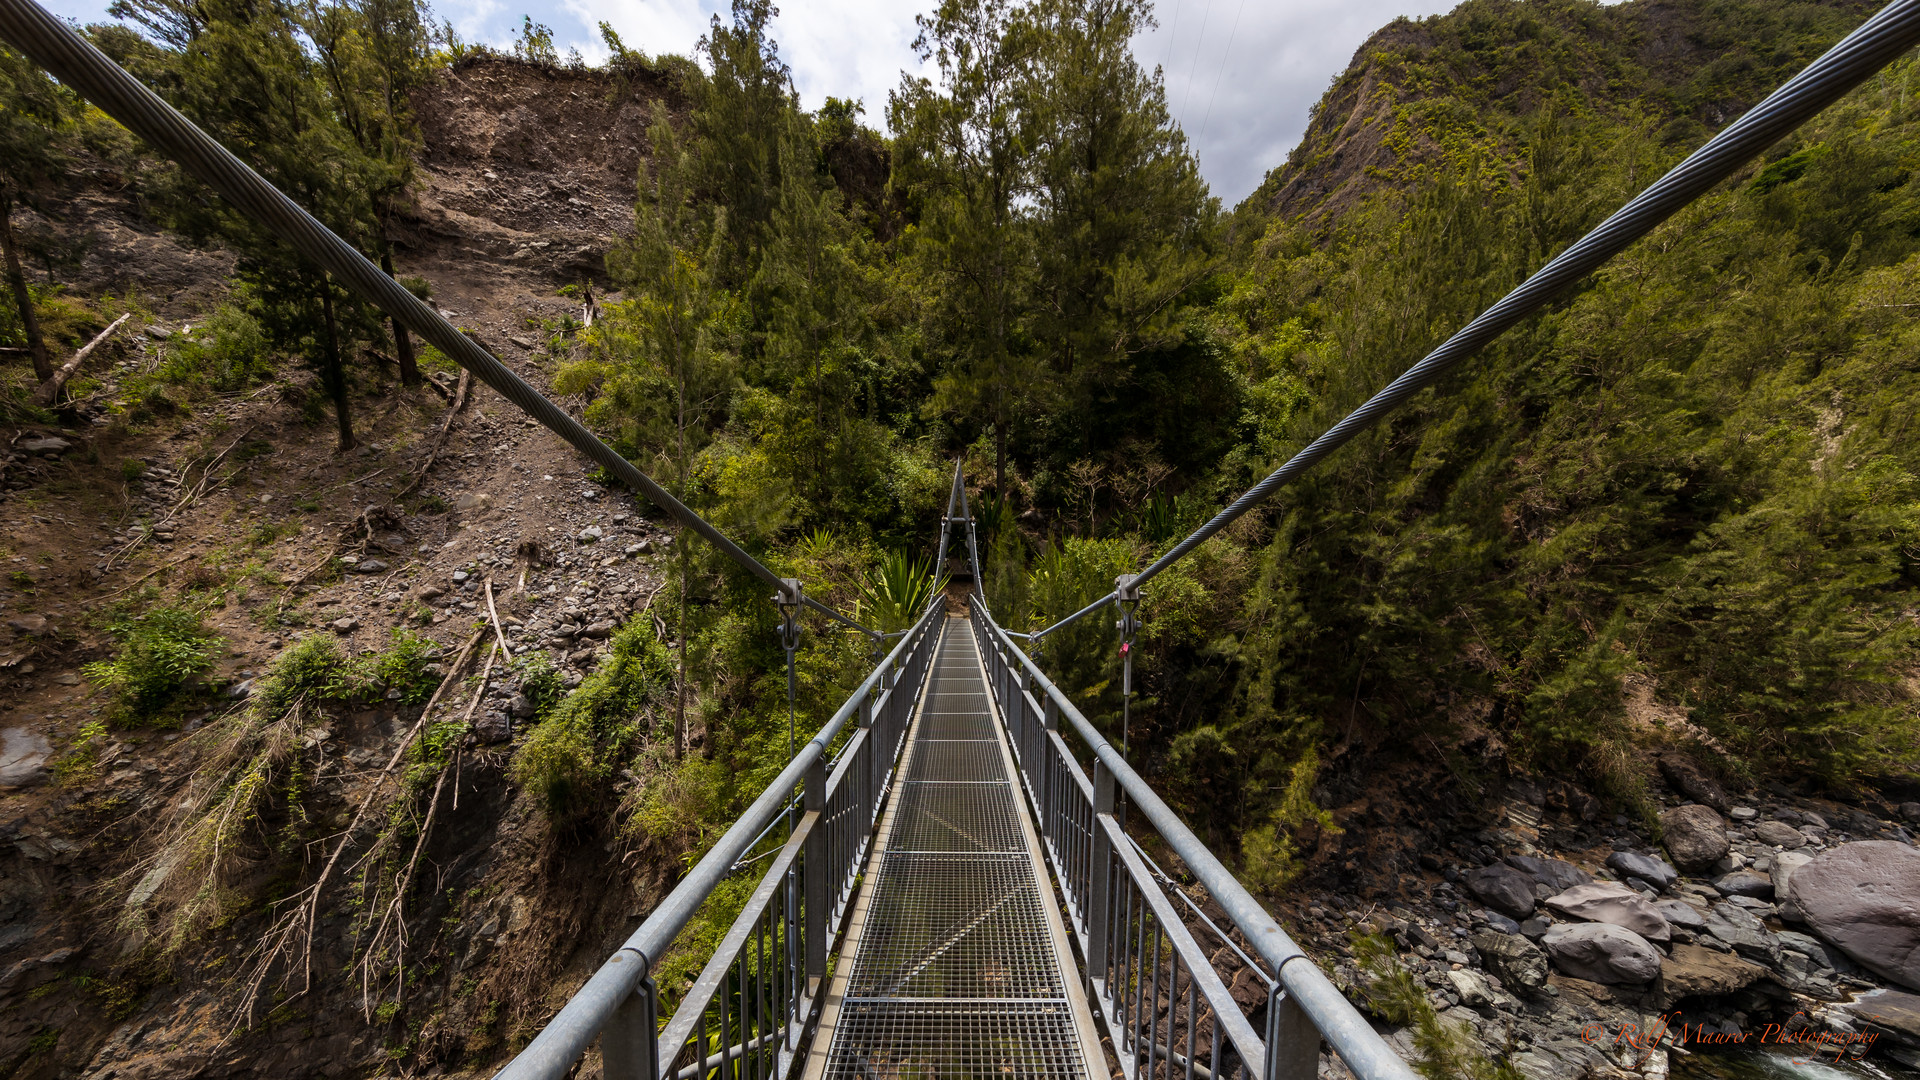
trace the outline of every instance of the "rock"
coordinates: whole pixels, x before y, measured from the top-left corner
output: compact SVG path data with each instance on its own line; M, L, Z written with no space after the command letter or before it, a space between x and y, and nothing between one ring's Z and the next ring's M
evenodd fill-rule
M1480 954L1484 965L1508 987L1533 991L1546 985L1549 973L1546 954L1525 936L1485 931L1473 935L1470 941Z
M1875 989L1860 994L1843 1007L1862 1025L1892 1032L1914 1045L1920 1045L1920 996L1889 989Z
M469 580L471 576L466 570L455 570L451 576L451 580L457 585L463 584Z
M1670 752L1658 756L1656 763L1662 776L1674 790L1699 803L1723 812L1730 808L1730 801L1719 783L1707 774L1690 758L1682 754Z
M1723 902L1714 905L1708 914L1706 932L1733 948L1735 952L1753 961L1771 966L1778 963L1780 945L1775 937L1754 914L1733 903Z
M251 696L256 685L256 680L250 678L235 683L226 688L224 695L230 699L242 700Z
M491 711L475 720L473 728L475 738L480 744L491 745L507 741L511 736L511 721L505 714L497 711Z
M1799 848L1806 844L1806 838L1799 830L1784 822L1770 820L1759 822L1753 826L1753 831L1756 839L1763 843L1789 849Z
M601 620L588 624L579 631L579 637L596 639L609 637L615 628L615 623L611 620Z
M1571 863L1557 859L1546 859L1515 855L1506 857L1505 863L1524 872L1555 894L1593 881L1593 877Z
M1489 907L1516 919L1524 918L1532 913L1535 905L1534 884L1531 876L1504 864L1492 864L1472 871L1465 875L1465 884L1469 891Z
M1491 1005L1493 1001L1493 991L1483 976L1470 970L1448 970L1444 975L1452 985L1463 1003L1468 1006L1478 1006Z
M1774 894L1774 886L1769 876L1742 869L1714 879L1713 886L1723 894L1765 900L1771 899Z
M604 531L597 525L590 525L580 531L576 537L579 542L585 544L595 543L604 537Z
M508 335L508 340L513 344L523 350L530 351L536 349L536 344L533 340L525 335Z
M1757 812L1754 808L1743 806L1734 806L1728 812L1728 816L1736 822L1743 822L1750 821L1757 817Z
M388 564L376 559L369 558L361 561L353 567L355 572L363 574L373 574L385 572L389 569Z
M1649 940L1664 942L1670 939L1670 925L1648 901L1630 889L1612 882L1595 882L1578 886L1548 898L1545 902L1547 906L1575 918L1624 927Z
M509 702L509 709L513 717L519 719L528 719L533 717L537 710L534 702L523 693L515 693Z
M1774 858L1770 874L1773 887L1773 895L1783 903L1789 903L1791 877L1796 870L1812 861L1812 857L1804 853L1796 851L1783 851Z
M1898 811L1901 817L1910 822L1920 822L1920 802L1909 802L1900 804Z
M491 507L492 503L491 495L484 493L473 493L469 492L456 495L454 501L455 508L462 511L483 510Z
M1710 867L1728 854L1730 845L1719 814L1710 807L1696 804L1677 807L1663 813L1660 817L1666 846L1674 864L1684 870L1702 870Z
M1740 990L1768 976L1768 969L1732 955L1693 945L1675 944L1662 966L1660 991L1670 1000L1696 996L1719 996Z
M166 341L172 336L172 332L164 327L157 325L150 325L143 328L146 335L153 340L158 341Z
M1830 826L1823 816L1816 812L1810 810L1799 812L1799 823L1803 826L1810 826L1823 831L1827 830Z
M553 636L561 638L571 638L580 633L581 629L577 624L569 623L564 623L554 628L552 632Z
M329 623L330 628L337 633L344 634L350 633L360 626L359 620L351 616L346 616Z
M1495 931L1505 934L1518 934L1520 930L1519 923L1512 919L1492 909L1482 909L1481 914Z
M54 436L45 436L25 439L16 444L17 448L26 453L46 457L57 457L72 449L74 444L65 439Z
M45 737L37 733L18 728L10 728L0 732L0 788L17 788L33 786L45 781L49 775L47 764L53 749Z
M44 616L37 614L27 614L8 619L7 626L17 632L26 634L37 635L45 633L50 623Z
M430 585L420 588L416 595L423 601L430 601L438 598L446 594L446 590L434 585Z
M1867 841L1844 844L1816 856L1791 874L1791 898L1814 931L1866 969L1909 988L1920 989L1920 850L1898 841Z
M1693 932L1705 932L1707 928L1707 915L1694 905L1676 899L1653 901L1652 908L1673 927Z
M1832 972L1844 974L1852 973L1858 970L1842 953L1827 946L1814 937L1793 931L1780 931L1775 935L1783 949L1800 954L1810 960L1813 968L1821 973Z
M1525 937L1536 942L1543 937L1551 925L1547 920L1539 917L1532 917L1521 921L1519 932Z
M1547 931L1542 943L1557 969L1573 977L1603 984L1644 984L1658 977L1661 969L1660 953L1641 936L1626 928L1606 923L1558 924Z
M1607 858L1605 865L1626 877L1637 877L1651 885L1656 891L1664 892L1678 880L1678 873L1670 864L1656 856L1626 851L1616 851Z
M53 677L53 682L60 685L67 686L76 686L80 684L81 678L77 673L71 672L63 672Z

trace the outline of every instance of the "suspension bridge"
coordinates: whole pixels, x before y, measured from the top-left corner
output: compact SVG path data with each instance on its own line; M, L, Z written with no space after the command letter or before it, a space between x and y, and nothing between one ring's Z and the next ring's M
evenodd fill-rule
M1065 619L1028 633L1002 627L977 590L954 611L941 593L763 793L496 1079L559 1080L596 1053L604 1080L1057 1080L1116 1075L1133 1080L1313 1080L1323 1048L1361 1080L1413 1080L1410 1068L1023 648L1068 624L1113 607L1120 644L1130 646L1143 589L1155 576L1785 136L1920 41L1920 0L1896 0L1154 562ZM773 573L287 198L34 0L0 0L0 36L367 300L436 347L772 588L790 675L805 613L887 640ZM669 1017L650 971L722 882L758 872L757 888ZM958 465L935 549L939 563L957 543L979 583L978 540ZM1213 902L1203 909L1147 854L1172 851ZM1227 989L1247 974L1262 991L1245 1004ZM1131 694L1131 648L1122 648L1125 692Z

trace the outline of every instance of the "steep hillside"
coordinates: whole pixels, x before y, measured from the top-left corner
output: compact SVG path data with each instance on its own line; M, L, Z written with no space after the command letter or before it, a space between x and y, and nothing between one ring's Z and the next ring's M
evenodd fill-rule
M1244 205L1285 218L1335 216L1381 187L1407 188L1443 162L1517 174L1519 138L1547 108L1570 118L1637 119L1666 146L1684 152L1741 113L1881 6L1871 0L1636 0L1609 6L1586 0L1468 0L1451 13L1419 20L1398 19L1368 39L1314 109L1307 130L1285 164L1273 170Z

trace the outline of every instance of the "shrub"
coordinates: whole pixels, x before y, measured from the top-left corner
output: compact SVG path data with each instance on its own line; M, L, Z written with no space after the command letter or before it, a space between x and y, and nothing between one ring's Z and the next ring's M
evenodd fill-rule
M400 690L400 702L407 705L418 705L428 701L443 677L434 669L432 662L439 654L439 648L434 642L403 627L397 627L392 630L390 648L371 660L368 665L368 674L390 689Z
M158 720L189 698L194 680L211 668L219 635L205 626L199 613L182 608L162 606L115 622L108 629L118 645L114 658L84 666L85 677L114 694L113 715L120 723L145 723Z
M271 377L273 370L268 339L264 327L251 315L234 305L222 305L205 323L191 334L176 335L166 346L167 356L156 370L156 375L165 382L181 385L202 385L219 392L234 391Z
M615 633L610 657L533 729L533 733L515 757L512 769L516 782L537 795L550 818L568 820L591 802L590 793L605 786L612 776L622 748L638 731L636 721L641 713L673 683L669 658L644 619L635 619Z
M334 638L310 635L298 639L278 656L255 696L258 709L267 716L276 716L286 712L304 695L320 699L340 699L350 696L355 690L358 682L354 666L343 653Z

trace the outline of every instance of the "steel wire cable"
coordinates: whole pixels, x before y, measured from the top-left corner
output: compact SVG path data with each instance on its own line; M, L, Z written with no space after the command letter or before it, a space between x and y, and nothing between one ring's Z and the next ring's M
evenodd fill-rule
M1494 339L1718 184L1743 165L1920 42L1920 0L1894 0L1858 28L1467 325L1139 573L1134 583L1141 586L1440 378ZM1037 638L1074 622L1111 602L1117 593L1110 593L1033 635Z
M160 151L180 163L238 209L266 227L353 292L429 342L628 486L665 510L681 524L711 542L732 561L783 593L787 589L782 579L680 501L326 227L64 23L32 0L0 0L0 34L35 62ZM810 598L802 597L803 605L871 635L873 631Z

